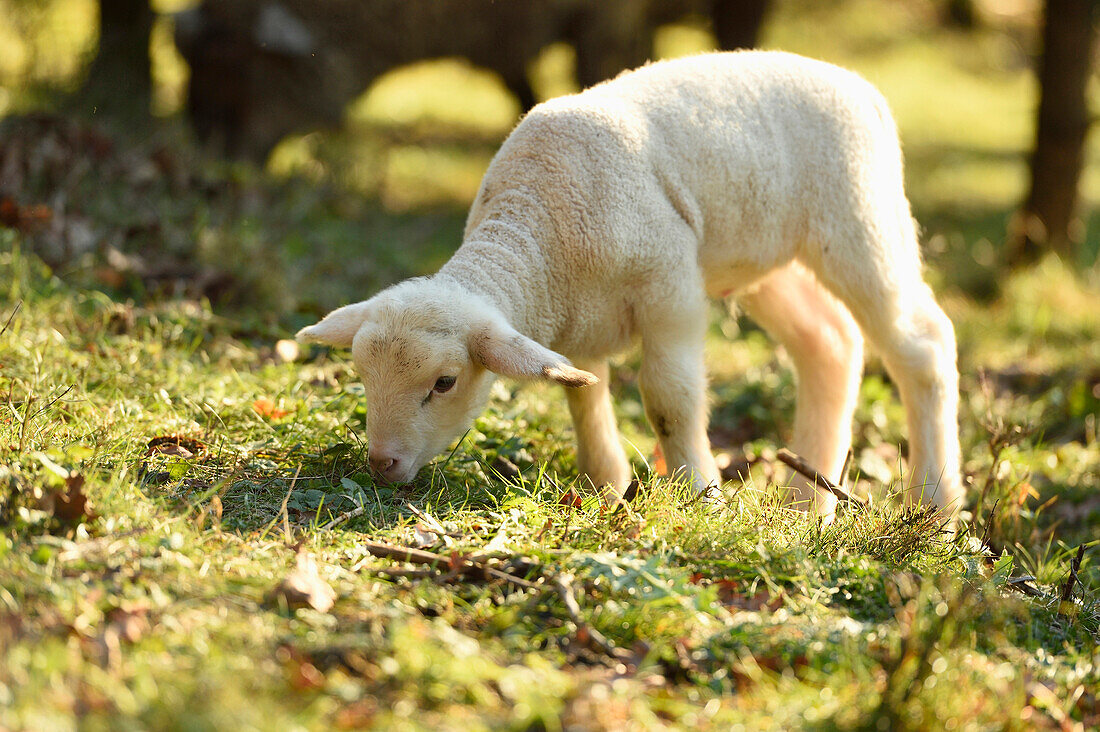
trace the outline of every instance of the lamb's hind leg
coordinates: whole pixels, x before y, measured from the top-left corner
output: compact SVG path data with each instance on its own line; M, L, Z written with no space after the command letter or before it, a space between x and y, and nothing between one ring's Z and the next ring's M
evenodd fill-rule
M897 385L907 413L910 468L908 502L932 502L953 517L961 507L963 491L959 470L960 454L957 419L958 401L958 378L953 325L936 302L929 286L922 280L915 229L906 215L900 222L880 221L878 226L860 231L854 226L848 231L860 233L845 242L836 239L827 254L812 265L819 279L848 306L873 348L882 356L886 368Z
M850 312L819 283L813 275L800 264L794 263L772 273L739 298L739 302L753 319L786 348L794 364L797 376L797 394L792 449L829 480L838 481L851 441L852 423L863 367L862 335ZM837 497L797 473L791 480L796 505L805 508L815 507L823 516L833 516Z
M594 374L600 379L598 383L585 387L565 389L577 439L577 462L580 473L601 491L605 502L609 503L620 497L627 486L631 477L630 465L622 446L613 410L608 383L609 368L606 361L588 363L577 362L577 366Z

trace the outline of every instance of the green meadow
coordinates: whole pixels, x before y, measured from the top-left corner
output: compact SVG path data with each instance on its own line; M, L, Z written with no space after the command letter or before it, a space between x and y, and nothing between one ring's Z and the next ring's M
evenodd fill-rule
M321 314L406 277L433 272L459 244L465 210L494 151L514 124L519 109L495 77L452 59L391 72L349 108L345 131L286 139L265 170L212 160L194 147L178 115L185 72L162 19L153 37L157 124L137 135L48 111L79 76L89 2L0 2L0 123L0 150L20 179L22 213L0 227L0 729L1022 729L1089 729L1100 725L1100 571L1096 562L1100 520L1100 226L1100 147L1093 141L1081 190L1088 233L1077 262L1048 257L1031 269L1010 272L1001 261L1005 230L1025 190L1037 87L1031 69L1036 40L1026 11L966 33L935 24L931 2L778 2L763 43L853 67L879 86L895 108L907 161L910 198L923 232L928 275L957 328L962 397L960 416L968 505L959 534L947 534L932 513L900 507L906 440L901 403L880 362L869 359L856 418L849 487L870 505L847 508L828 526L782 502L786 470L775 455L790 436L795 388L790 362L751 321L715 303L707 350L712 390L712 443L733 475L715 506L653 470L654 436L643 418L634 352L614 361L612 390L639 482L631 504L609 511L577 482L571 429L560 389L502 381L468 434L406 486L378 484L366 462L366 405L347 352L284 342ZM572 51L552 46L534 70L543 95L569 92ZM684 25L662 28L657 47L665 56L696 52L712 42L704 29ZM105 246L59 257L53 232L86 231Z

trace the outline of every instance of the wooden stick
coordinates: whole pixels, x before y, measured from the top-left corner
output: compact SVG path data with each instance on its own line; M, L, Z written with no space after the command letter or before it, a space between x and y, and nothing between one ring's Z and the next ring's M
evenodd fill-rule
M1028 575L1024 577L1010 578L1007 582L1007 586L1028 596L1032 597L1041 598L1045 597L1044 593L1028 583L1028 579L1032 580L1035 578Z
M365 512L365 506L360 506L337 516L320 528L323 530L330 530L343 523L353 518L355 518L361 515Z
M851 465L854 457L853 449L849 447L841 470L840 477L839 486L846 488L848 485Z
M1081 544L1079 547L1076 555L1071 563L1070 569L1070 573L1064 586L1061 598L1061 603L1066 603L1071 601L1074 587L1078 579L1078 574L1085 550L1085 545Z
M443 536L447 535L447 531L438 520L420 509L410 502L406 502L405 507L418 518L433 532Z
M14 318L21 308L24 300L19 300L16 305L11 314L7 320L4 326L0 331L0 336L7 330Z
M1000 499L997 499L994 503L987 518L980 545L992 554L996 554L989 543L989 536L991 528Z
M364 570L372 574L393 578L427 578L440 576L442 573L437 570L429 568L411 568L407 569L392 567L364 567L363 562L367 560L365 558L352 567L351 571L355 572Z
M444 567L450 564L450 558L433 552L407 547L403 547L365 540L360 545L370 554L377 557L387 558L408 563Z
M565 606L571 620L577 628L579 635L586 635L588 640L600 650L606 654L618 660L628 660L631 656L630 652L616 646L613 642L587 623L582 616L580 607L569 584L562 575L557 575L551 580L551 584L554 588Z
M839 499L847 503L865 506L867 502L853 494L844 487L838 486L817 471L802 458L785 448L780 448L775 456L782 462L811 481L816 485L831 491Z
M361 543L364 549L373 556L409 563L442 568L451 566L452 558L436 553L408 547L396 546L367 540ZM502 580L524 589L541 589L540 585L507 572L502 571L488 565L484 562L471 557L458 556L458 565L453 571L460 576L480 575Z

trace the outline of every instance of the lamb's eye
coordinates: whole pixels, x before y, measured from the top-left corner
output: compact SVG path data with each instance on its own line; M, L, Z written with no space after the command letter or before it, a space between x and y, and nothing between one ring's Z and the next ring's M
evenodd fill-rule
M450 390L455 385L456 377L450 376L444 376L437 379L437 380L433 388L433 392L442 394Z

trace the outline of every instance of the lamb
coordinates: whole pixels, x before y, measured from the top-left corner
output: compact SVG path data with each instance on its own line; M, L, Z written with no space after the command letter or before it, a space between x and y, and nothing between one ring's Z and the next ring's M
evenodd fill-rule
M401 282L365 301L339 308L298 334L300 340L350 348L368 400L369 463L381 478L404 483L457 437L484 408L495 376L548 380L564 385L576 433L578 470L613 502L633 475L615 424L607 381L609 357L640 341L642 402L668 466L703 492L721 480L707 437L706 379L703 360L707 299L732 297L787 350L797 373L797 398L792 448L826 477L837 481L851 440L851 425L863 364L863 336L881 355L906 407L910 442L907 502L930 502L953 517L961 506L954 329L923 280L916 225L903 189L902 159L895 125L882 94L854 72L784 52L740 51L652 63L582 92L538 105L518 124L492 161L469 213L461 247L436 275ZM792 486L795 501L828 517L835 513L835 496L803 481Z

